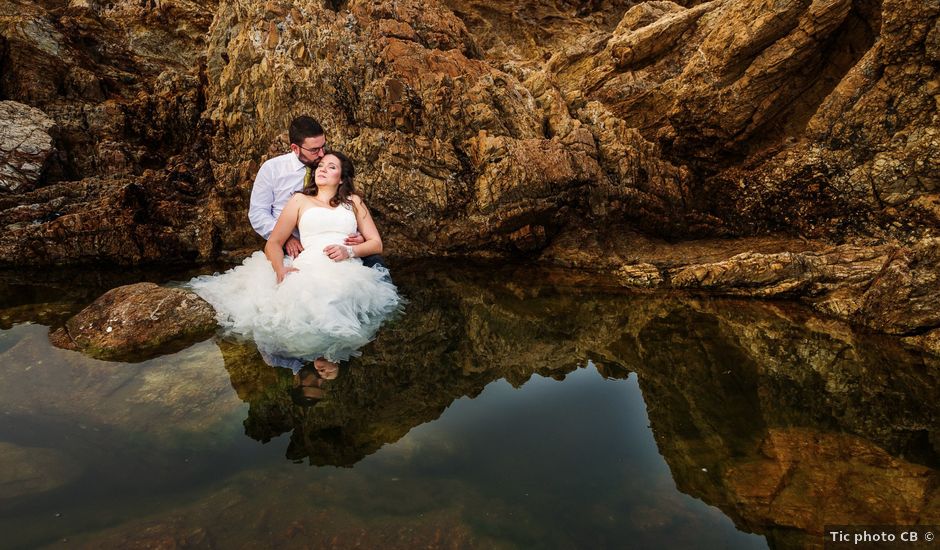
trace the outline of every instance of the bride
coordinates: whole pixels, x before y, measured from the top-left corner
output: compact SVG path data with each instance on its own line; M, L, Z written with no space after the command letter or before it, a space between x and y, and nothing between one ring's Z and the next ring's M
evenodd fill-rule
M315 185L294 194L284 207L263 252L256 252L240 265L223 274L195 278L188 285L216 309L218 321L228 333L253 339L260 351L310 359L324 357L332 362L346 360L372 339L384 320L401 307L401 300L385 269L364 267L359 257L382 253L382 240L368 209L353 188L354 166L344 154L333 151L323 157L314 173ZM292 261L286 261L282 246L297 228L304 251ZM366 241L354 246L343 245L344 238L358 229Z

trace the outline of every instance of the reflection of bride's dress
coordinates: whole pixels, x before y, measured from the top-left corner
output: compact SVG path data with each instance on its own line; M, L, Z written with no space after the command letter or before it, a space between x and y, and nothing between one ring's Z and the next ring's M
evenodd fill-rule
M367 268L358 258L335 262L322 253L328 244L342 244L347 235L356 231L357 223L351 207L341 205L336 208L310 207L301 215L298 224L304 250L291 264L300 271L288 273L283 282L278 286L275 273L263 252L256 252L240 265L223 274L194 278L188 285L215 308L220 325L229 333L252 338L261 351L311 359L325 357L332 361L345 360L373 338L382 322L400 307L400 299L384 268Z

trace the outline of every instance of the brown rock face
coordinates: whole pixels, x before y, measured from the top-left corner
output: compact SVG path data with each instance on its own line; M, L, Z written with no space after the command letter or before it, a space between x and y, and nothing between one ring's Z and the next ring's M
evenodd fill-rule
M875 293L862 300L858 271L826 250L867 258L859 269L875 278L873 261L888 247L906 258L927 245L940 225L940 133L937 115L940 2L919 0L653 1L604 0L581 3L533 0L501 6L470 0L317 2L224 0L206 5L174 0L145 5L77 0L65 7L19 0L6 3L0 23L0 97L37 108L54 122L53 146L32 191L0 191L0 265L41 265L108 260L123 264L214 258L227 249L261 245L244 219L251 183L260 161L287 148L282 134L292 117L305 112L323 121L329 142L358 161L357 186L373 210L392 255L523 256L570 264L592 257L591 267L616 271L632 263L610 261L635 244L633 235L681 241L735 237L731 253L711 263L754 252L750 237L778 237L777 257L739 257L722 277L693 269L675 279L668 270L707 262L669 260L674 250L639 267L639 283L736 292L756 280L764 290L751 294L820 297L820 285L837 294L822 308L885 330L912 334L939 326L929 315L881 322ZM564 245L586 233L598 247L592 254ZM788 247L802 238L814 241L812 258ZM926 287L932 270L918 263L915 286ZM898 274L914 264L893 262Z
M178 289L160 287L152 283L140 283L116 288L106 293L66 322L65 327L50 336L56 346L79 350L91 356L102 359L120 359L125 361L150 357L159 352L177 351L211 335L216 329L215 312L210 305L193 293Z
M39 178L44 164L52 149L52 139L48 133L54 124L52 120L41 111L13 101L0 101L0 118L5 122L0 132L0 185L0 191L13 192L27 190L33 186Z
M147 3L76 1L66 5L16 1L0 5L0 97L28 105L40 114L30 120L50 119L39 126L53 138L46 150L42 172L29 177L29 185L0 185L0 224L5 228L0 244L0 265L45 265L111 262L126 265L205 256L215 249L211 217L203 213L212 182L197 126L203 109L200 57L204 56L204 34L210 22L212 5L185 2Z

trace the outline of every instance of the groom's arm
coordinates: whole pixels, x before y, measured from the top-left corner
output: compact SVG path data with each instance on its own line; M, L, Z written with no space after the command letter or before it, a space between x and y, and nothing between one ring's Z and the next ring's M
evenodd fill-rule
M253 229L267 241L277 221L272 212L274 197L273 176L265 163L263 163L256 176L251 195L248 216Z

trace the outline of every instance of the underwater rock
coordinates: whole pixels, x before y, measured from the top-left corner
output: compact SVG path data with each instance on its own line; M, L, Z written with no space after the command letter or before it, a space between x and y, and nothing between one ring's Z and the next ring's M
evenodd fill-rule
M25 447L0 441L0 503L1 508L4 500L31 495L61 487L79 476L80 470L76 463L62 453L52 449Z
M240 401L232 391L230 378L223 368L218 348L212 339L194 344L180 351L133 364L115 361L102 361L82 354L50 348L47 327L24 322L7 332L8 341L15 340L15 344L0 351L0 362L11 367L0 373L0 399L4 404L7 420L17 426L26 437L33 438L42 430L69 430L81 426L83 437L61 442L67 456L95 456L103 447L100 442L135 434L141 436L134 445L165 449L179 445L190 446L181 435L212 432L227 422L232 414L241 414ZM21 425L19 419L40 417L49 419L43 427ZM200 440L208 449L219 442L210 438Z
M50 335L53 345L68 349L75 349L96 358L129 361L137 360L165 352L176 351L212 335L217 327L214 309L194 293L180 289L161 287L152 283L138 283L112 289L66 322L65 327Z

